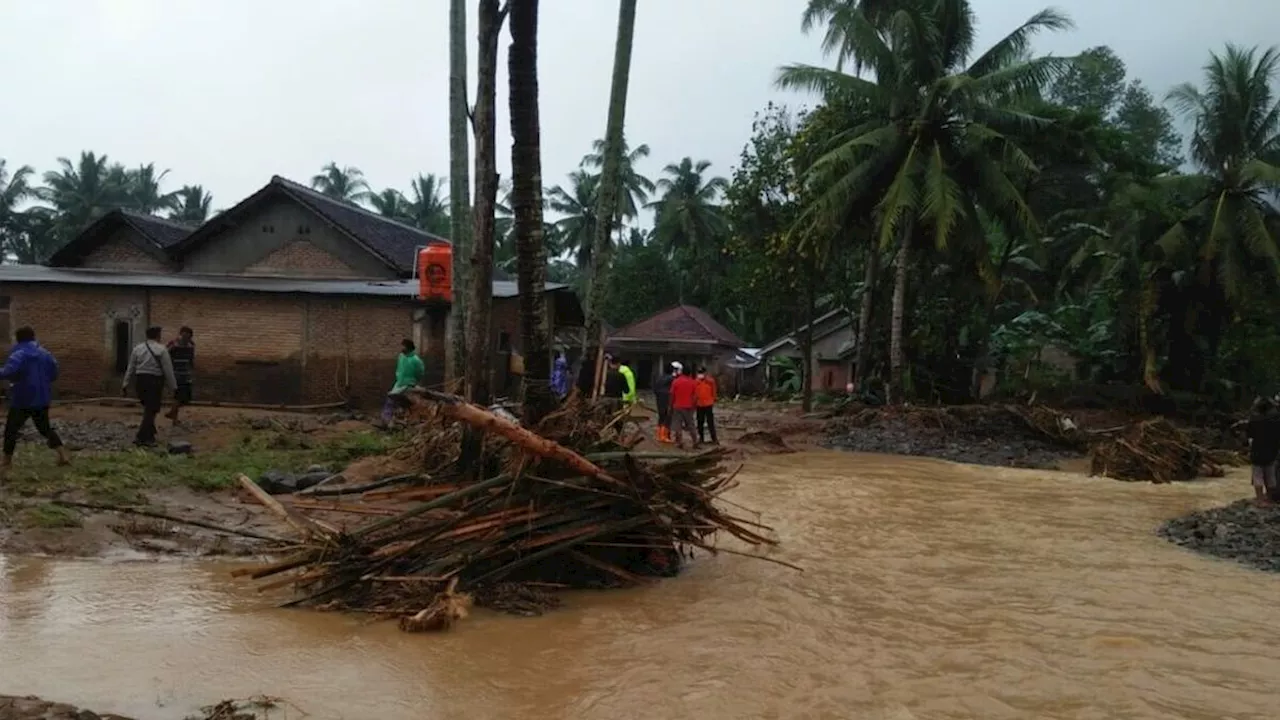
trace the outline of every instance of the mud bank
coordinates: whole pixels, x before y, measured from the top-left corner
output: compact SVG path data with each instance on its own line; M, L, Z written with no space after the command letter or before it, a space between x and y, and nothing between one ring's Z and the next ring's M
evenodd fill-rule
M882 408L870 409L828 421L825 445L832 448L851 451L927 457L979 465L1037 469L1056 469L1067 463L1080 461L1086 455L1081 449L1057 442L1038 432L1012 413L997 407L981 406L959 406L947 408Z
M49 702L34 696L23 697L0 695L0 720L133 720L127 717L111 714L99 714L62 703Z
M1245 499L1226 506L1197 512L1165 522L1158 530L1159 535L1178 545L1207 555L1236 561L1257 569L1280 573L1280 507L1257 507L1252 500Z

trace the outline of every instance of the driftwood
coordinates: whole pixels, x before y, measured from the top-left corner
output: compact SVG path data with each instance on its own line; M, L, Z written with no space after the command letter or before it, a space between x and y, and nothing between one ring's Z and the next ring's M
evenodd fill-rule
M259 580L290 571L298 596L285 605L372 613L398 618L406 631L445 629L464 617L471 603L530 615L554 604L552 588L634 586L677 571L694 547L719 552L714 536L724 531L750 546L775 545L767 526L722 512L718 498L734 486L734 471L724 465L730 452L719 448L693 455L678 453L634 453L608 429L616 417L578 400L544 419L536 429L525 428L455 396L415 389L402 398L414 417L426 419L412 443L450 456L461 436L456 421L483 428L494 442L486 441L485 473L496 473L477 482L464 479L473 474L460 467L422 485L339 498L331 502L292 500L294 514L308 510L374 514L396 500L423 499L391 517L380 518L345 532L327 532L318 525L295 525L303 549L271 565L236 572ZM291 512L278 502L277 514ZM377 497L377 506L363 504Z

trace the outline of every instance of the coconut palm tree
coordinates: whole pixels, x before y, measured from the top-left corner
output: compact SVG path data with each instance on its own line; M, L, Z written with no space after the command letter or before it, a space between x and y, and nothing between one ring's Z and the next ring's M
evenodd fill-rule
M433 174L420 174L411 181L407 215L409 223L425 231L441 236L448 236L451 230L450 197L443 194L443 182Z
M538 50L538 0L511 0L509 17L511 41L508 54L510 124L512 139L512 181L511 204L513 213L522 350L525 358L524 412L523 422L532 427L555 408L555 397L550 388L551 370L551 345L545 301L548 254L544 236L544 203L542 198L540 120L537 62Z
M548 190L548 208L561 216L555 224L559 232L563 250L572 253L579 269L585 272L591 267L597 223L596 218L597 201L600 176L580 169L570 173L568 189L558 185Z
M366 197L370 205L377 213L387 218L403 222L410 222L410 202L400 191L393 188L388 188L379 193L372 193Z
M470 114L467 97L467 63L466 0L449 0L449 92L450 210L450 228L449 237L453 247L453 300L448 318L449 354L446 379L450 381L464 377L467 367L465 335L469 310L471 241L472 220L471 211L472 188L468 163L470 158L469 149Z
M648 205L655 213L654 239L670 253L686 249L705 249L716 245L727 230L727 223L718 201L729 184L725 178L717 176L703 178L712 163L706 160L693 161L689 156L676 163L668 164L664 169L665 176L655 184L660 198Z
M607 295L612 252L611 221L618 216L621 165L623 153L623 138L637 4L637 0L620 0L605 137L604 156L601 168L601 181L594 216L599 219L594 228L594 241L588 254L590 266L585 314L585 329L582 359L589 360L588 368L601 350L602 328L601 312ZM593 372L579 374L579 390L585 393L595 389L597 379Z
M3 233L15 216L19 213L18 207L21 203L34 195L34 190L29 183L29 179L34 173L32 168L24 165L11 172L8 170L5 159L0 159L0 233Z
M137 168L125 171L126 203L129 209L153 216L162 210L172 209L175 199L175 193L163 193L160 188L161 183L168 174L169 170L157 172L154 163L148 163Z
M619 170L620 181L616 222L620 225L625 220L634 220L655 190L655 185L652 180L636 171L635 165L651 155L648 144L643 144L631 150L623 139ZM593 143L591 152L584 157L580 164L581 167L593 169L598 172L602 169L604 160L605 140L597 139Z
M311 181L312 188L327 196L354 204L366 199L370 193L370 188L362 173L358 168L351 166L340 167L334 162L330 162L323 167L320 173L316 174Z
M128 204L128 191L127 174L122 166L110 163L108 157L90 152L82 152L76 163L64 158L58 158L59 169L44 173L44 186L36 190L37 197L50 205L57 215L56 232L61 238L69 238L100 216L111 210Z
M39 264L47 260L62 244L56 213L51 208L37 206L16 214L12 218L6 230L2 234L4 242L3 249L4 255L21 264Z
M1034 236L1036 224L1015 180L1037 169L1018 142L1019 135L1047 126L1049 120L1010 106L1011 100L1037 91L1069 66L1070 59L1049 57L1026 59L1031 38L1040 31L1066 29L1071 21L1051 9L1036 14L975 59L970 60L976 29L971 8L965 0L896 0L891 20L878 22L857 6L840 10L841 33L856 40L848 46L849 59L870 68L875 79L814 66L794 65L782 68L777 81L781 87L823 92L824 96L866 107L857 124L838 134L830 149L809 168L806 184L816 195L809 209L809 220L837 225L852 203L874 197L880 245L898 247L892 306L890 370L894 394L902 395L905 363L903 336L907 284L915 237L931 230L936 247L944 250L952 240L982 238L977 208L982 208L1012 232ZM969 254L983 259L985 251Z
M1190 146L1192 159L1202 173L1205 190L1184 216L1163 237L1160 244L1170 256L1195 255L1201 283L1221 290L1230 301L1238 298L1251 267L1259 262L1274 278L1280 278L1280 253L1272 227L1278 215L1272 200L1280 185L1280 105L1272 86L1280 66L1280 55L1275 47L1262 51L1229 45L1222 54L1211 54L1202 87L1184 83L1171 91L1168 98L1195 124Z
M191 226L203 225L208 219L211 211L212 196L199 185L186 185L174 193L174 201L169 216L172 221Z

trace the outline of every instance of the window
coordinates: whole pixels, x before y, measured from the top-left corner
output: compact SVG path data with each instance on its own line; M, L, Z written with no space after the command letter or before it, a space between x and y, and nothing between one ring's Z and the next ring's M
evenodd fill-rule
M826 373L824 388L831 388L833 380L833 372L829 370Z
M125 320L117 320L114 324L114 340L113 344L115 364L115 372L119 374L126 372L132 348L132 326L130 322Z

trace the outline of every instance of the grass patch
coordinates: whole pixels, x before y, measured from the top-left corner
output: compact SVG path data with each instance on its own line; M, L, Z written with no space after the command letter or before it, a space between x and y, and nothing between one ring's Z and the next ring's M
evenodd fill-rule
M9 476L0 486L11 493L24 496L48 496L64 492L73 492L101 502L134 503L142 501L146 491L174 487L183 487L199 491L213 491L231 487L237 474L242 473L254 479L270 468L295 473L315 464L331 465L336 470L361 457L386 453L400 442L400 435L371 431L363 431L337 437L322 442L304 434L259 431L246 433L239 441L221 449L192 455L170 455L161 450L131 450L115 452L75 453L71 467L55 466L53 454L39 449L19 453Z
M24 508L17 515L18 524L27 528L46 528L50 529L63 528L79 528L82 524L81 516L72 509L48 503L42 503Z

